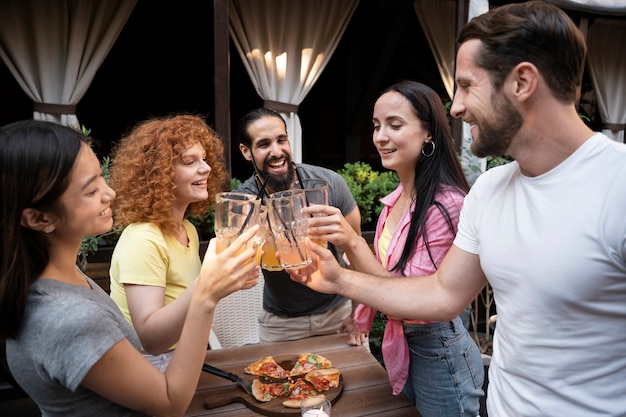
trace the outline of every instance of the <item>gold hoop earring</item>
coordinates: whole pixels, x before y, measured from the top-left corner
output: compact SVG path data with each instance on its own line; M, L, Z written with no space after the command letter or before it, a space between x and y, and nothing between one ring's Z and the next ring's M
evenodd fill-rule
M428 141L430 142L425 142L421 151L422 155L426 157L429 157L433 155L435 151L435 143L432 141ZM429 153L427 153L426 154L424 150L427 144L433 145L432 146Z

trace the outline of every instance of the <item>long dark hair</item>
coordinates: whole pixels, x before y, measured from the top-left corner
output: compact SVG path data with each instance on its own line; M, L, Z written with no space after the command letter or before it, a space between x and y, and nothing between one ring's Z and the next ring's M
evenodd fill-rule
M52 212L58 215L63 214L57 204L58 199L68 187L70 174L85 137L79 132L70 128L49 122L28 120L12 123L0 128L0 237L0 319L0 339L16 337L22 321L29 287L41 274L50 260L49 246L42 233L20 225L23 209L30 208Z
M268 108L258 108L247 113L239 120L236 131L236 135L239 142L240 143L250 148L252 147L252 139L249 134L248 129L251 124L264 117L274 117L280 119L284 125L286 130L287 128L285 119L275 110Z
M436 195L443 185L447 185L458 188L464 195L469 189L469 185L460 163L459 158L455 150L449 123L441 99L433 89L421 83L413 81L402 81L391 86L384 90L379 96L392 91L397 92L404 96L412 106L414 113L420 120L424 129L430 132L434 146L433 154L427 157L422 155L414 167L415 177L412 191L416 197L415 208L411 218L407 239L398 263L390 270L403 272L416 247L418 238L421 234L433 266L437 267L431 252L425 224L427 211L433 205L439 209L444 217L452 233L456 234L456 226L452 221L448 210L436 199Z

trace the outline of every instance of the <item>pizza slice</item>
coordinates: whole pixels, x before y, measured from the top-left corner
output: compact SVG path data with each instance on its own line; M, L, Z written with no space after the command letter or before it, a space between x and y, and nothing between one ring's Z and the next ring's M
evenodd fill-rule
M305 375L305 380L309 382L317 391L326 391L332 388L337 388L339 385L340 377L341 373L339 369L335 368L326 368L322 369L314 370Z
M302 378L297 378L297 379L289 381L289 399L302 399L312 395L317 395L318 393L315 389Z
M319 369L332 368L333 366L330 360L320 355L309 353L301 353L298 357L293 367L289 373L289 376L297 376L306 374L314 370Z
M255 398L259 401L263 402L267 402L272 400L278 397L285 396L289 394L289 383L263 383L258 379L254 379L252 383L252 393Z
M249 374L265 378L266 379L282 379L287 378L288 374L274 359L272 356L267 356L247 366L243 371Z

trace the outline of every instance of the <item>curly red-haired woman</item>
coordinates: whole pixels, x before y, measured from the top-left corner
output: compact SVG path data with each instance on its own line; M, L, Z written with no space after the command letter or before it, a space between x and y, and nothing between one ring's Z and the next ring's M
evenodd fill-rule
M157 118L141 122L114 147L110 173L110 183L118 196L113 205L115 228L123 230L113 253L110 272L111 282L111 296L138 333L146 357L162 371L167 366L179 336L200 267L198 232L187 217L202 214L212 205L214 194L220 191L227 178L223 156L223 145L216 133L200 117L193 115L178 115L170 117Z

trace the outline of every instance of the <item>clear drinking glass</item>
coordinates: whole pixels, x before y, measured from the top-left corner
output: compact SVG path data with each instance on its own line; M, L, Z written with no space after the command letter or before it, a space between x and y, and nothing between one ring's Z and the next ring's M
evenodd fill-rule
M267 206L261 206L260 222L265 239L265 243L263 247L263 254L261 260L261 267L268 271L278 271L284 269L276 254L277 249L273 233L269 224L269 215Z
M221 192L216 195L215 215L214 228L217 240L217 253L221 252L227 247L244 231L255 224L259 224L260 206L260 200L254 195L235 192ZM248 245L257 250L256 258L257 264L260 264L262 247L265 240L263 233L257 233L257 235L250 240Z
M271 194L267 201L269 217L269 227L271 228L277 248L280 253L280 261L283 268L295 268L307 265L312 261L304 240L307 235L308 229L308 223L302 213L302 209L306 204L305 195L303 190L285 190Z
M328 399L321 396L314 396L303 399L300 406L301 412L301 417L331 417L331 410L332 406L330 401Z
M300 186L305 191L306 206L317 204L320 205L329 205L329 197L328 195L329 185L326 180L313 178L307 178L300 181ZM323 247L327 247L327 241L314 238L313 242ZM321 213L319 216L323 216Z

